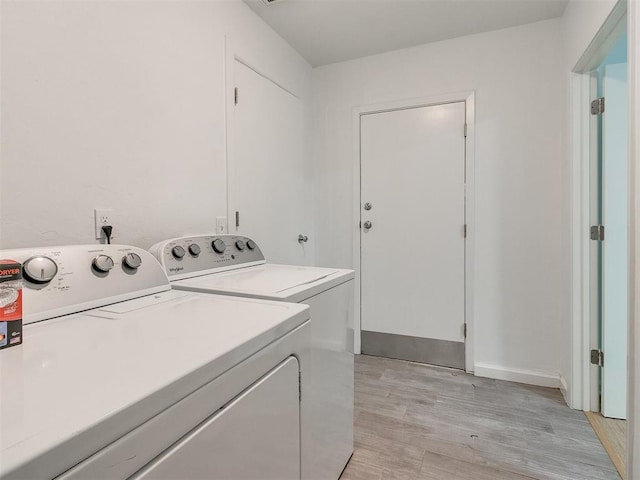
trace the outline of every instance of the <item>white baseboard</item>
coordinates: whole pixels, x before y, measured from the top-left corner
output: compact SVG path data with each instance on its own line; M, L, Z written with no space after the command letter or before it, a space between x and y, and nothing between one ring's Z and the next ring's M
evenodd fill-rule
M512 368L507 368L502 366L479 363L475 363L474 374L477 376L528 384L532 385L556 388L562 388L562 383L560 375L546 372L542 372Z
M559 375L560 385L560 390L565 402L568 406L570 406L568 389L568 385L566 380L563 375Z

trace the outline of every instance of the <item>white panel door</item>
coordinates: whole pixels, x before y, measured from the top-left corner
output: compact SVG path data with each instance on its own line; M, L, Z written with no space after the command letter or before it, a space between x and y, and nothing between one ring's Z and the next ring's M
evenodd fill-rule
M459 102L363 115L361 119L361 204L371 203L371 210L361 209L361 320L362 330L458 342L464 342L463 326L465 321L464 288L465 263L464 236L465 210L465 102ZM371 228L366 228L366 221L371 222Z
M604 366L602 372L602 412L605 417L626 418L627 394L627 343L628 321L628 222L627 113L628 108L627 91L627 64L613 64L603 67L603 89L605 100L605 109L602 120L602 213L605 235L602 245L602 350L604 354Z
M298 242L298 234L307 235L310 231L310 194L305 164L303 132L303 108L299 99L274 83L236 60L234 64L235 85L238 90L238 100L233 109L233 137L228 167L228 216L230 232L249 236L257 242L268 261L273 263L308 264L310 260L306 244ZM236 226L236 212L238 212L238 226Z

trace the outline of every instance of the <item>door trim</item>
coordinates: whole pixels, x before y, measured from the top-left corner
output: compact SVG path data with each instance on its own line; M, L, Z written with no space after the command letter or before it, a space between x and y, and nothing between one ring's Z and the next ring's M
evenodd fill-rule
M613 9L596 35L571 72L570 97L570 139L569 143L571 190L570 198L571 224L571 347L570 356L571 360L569 385L562 391L570 408L588 411L600 411L598 384L598 368L590 364L590 350L597 347L597 304L593 304L591 264L594 260L589 236L591 200L591 186L590 171L596 144L594 126L589 108L590 101L596 96L595 89L594 71L624 30L627 19L627 2L619 2ZM632 212L632 184L629 188L630 212ZM633 259L633 244L629 242L629 259ZM633 300L631 277L629 287L629 300ZM629 230L633 229L633 219L630 213ZM630 305L630 324L633 310ZM628 175L632 176L631 163ZM632 385L630 376L628 386Z
M360 120L362 115L389 111L423 107L449 103L465 102L466 120L467 128L465 160L466 164L465 213L465 222L467 226L467 234L465 244L465 321L467 325L467 335L465 341L465 369L469 374L474 372L474 293L475 247L475 91L460 92L356 106L352 109L353 133L353 231L353 253L355 276L354 320L354 353L361 353L361 267L360 222L361 168L360 147L361 141Z

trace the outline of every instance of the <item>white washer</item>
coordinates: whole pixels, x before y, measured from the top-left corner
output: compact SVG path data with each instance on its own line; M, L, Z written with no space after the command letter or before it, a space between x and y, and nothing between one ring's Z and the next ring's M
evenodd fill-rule
M171 239L154 245L150 250L165 268L174 289L308 304L311 308L311 367L308 396L303 406L302 419L302 479L307 480L337 480L353 452L353 304L354 274L353 270L271 264L267 263L258 245L249 238L235 235L201 235Z
M300 376L309 363L309 308L302 305L173 291L161 266L147 251L123 245L88 245L0 251L0 257L23 262L24 344L0 351L0 479L196 479L245 480L251 478L300 479Z

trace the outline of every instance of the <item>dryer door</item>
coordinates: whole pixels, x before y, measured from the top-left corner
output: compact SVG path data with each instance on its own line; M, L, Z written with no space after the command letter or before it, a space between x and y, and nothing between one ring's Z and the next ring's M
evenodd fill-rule
M173 480L177 479L188 480L205 479L244 480L254 478L280 480L300 480L300 436L299 365L296 357L289 357L274 370L208 419L131 478L133 480Z

